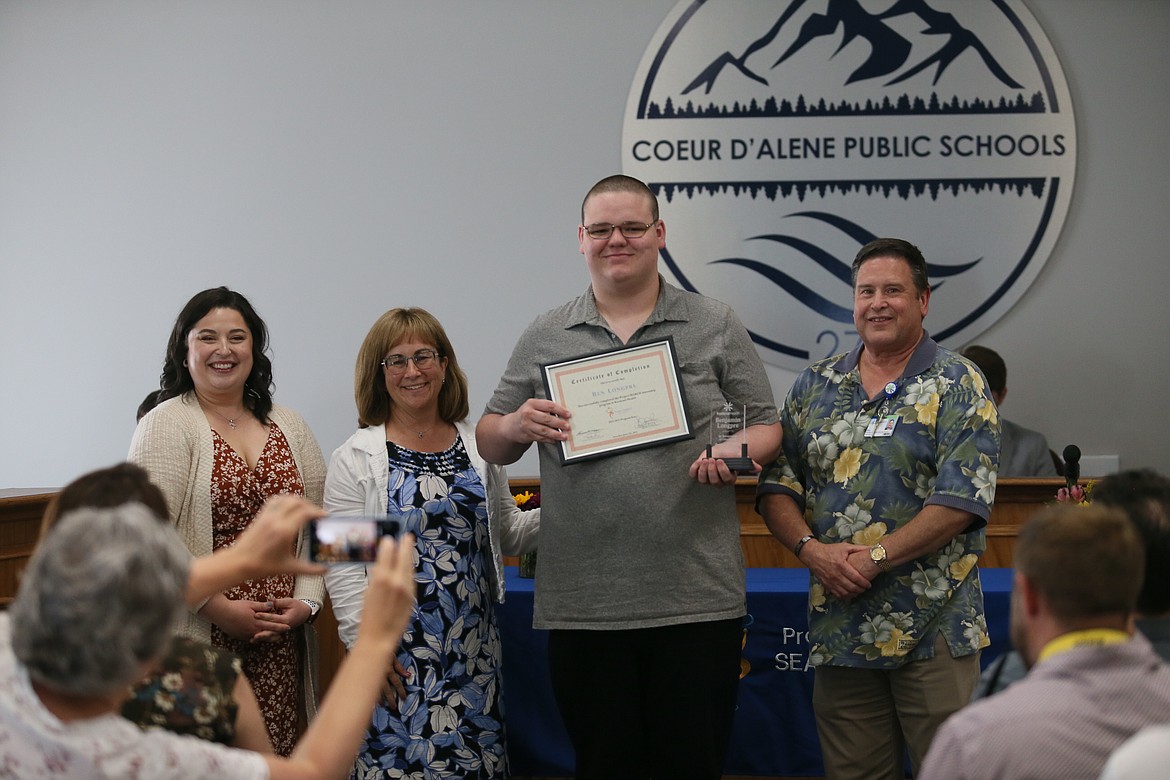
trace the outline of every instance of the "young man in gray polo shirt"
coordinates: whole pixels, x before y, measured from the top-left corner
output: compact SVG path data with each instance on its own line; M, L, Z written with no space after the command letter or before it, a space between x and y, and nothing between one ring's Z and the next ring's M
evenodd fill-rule
M592 283L582 296L538 317L523 334L477 428L478 445L488 461L514 463L533 442L538 443L541 472L542 525L535 595L535 628L550 629L549 660L558 705L577 755L577 778L719 778L734 711L746 594L734 492L735 475L719 457L740 455L739 438L707 454L713 412L728 402L745 411L747 449L756 469L779 453L780 429L769 381L745 328L727 305L666 284L656 269L666 230L653 192L640 181L619 174L599 181L584 199L578 235ZM547 398L541 373L542 364L671 337L694 437L563 465L559 451L573 423L569 410Z

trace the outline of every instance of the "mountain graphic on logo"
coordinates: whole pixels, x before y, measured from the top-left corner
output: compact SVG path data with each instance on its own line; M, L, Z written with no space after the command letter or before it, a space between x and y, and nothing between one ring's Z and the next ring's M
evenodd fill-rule
M767 362L793 371L846 350L858 338L852 315L851 261L860 247L876 237L902 237L919 247L927 259L931 291L928 328L937 342L958 346L983 332L1014 305L1042 270L1068 213L1076 167L1076 130L1067 83L1050 43L1022 0L679 0L648 46L629 92L623 138L623 171L646 182L657 195L668 238L660 257L664 273L684 288L730 303Z
M935 68L934 85L954 61L968 51L973 51L982 59L990 73L1007 87L1014 89L1023 88L1007 72L974 33L965 27L951 14L934 10L923 0L900 0L882 13L870 13L856 0L829 0L826 13L810 15L801 25L798 36L772 64L773 70L812 41L842 32L838 51L859 41L868 44L870 53L865 62L847 75L846 83L879 78L903 71L883 84L888 87L907 80L931 67ZM749 67L748 60L771 45L805 0L793 0L769 31L751 43L739 56L726 51L705 68L681 93L687 94L701 86L708 95L725 67L731 65L745 76L767 86L769 80ZM902 70L911 58L914 46L910 40L887 23L887 19L909 15L922 22L922 36L941 36L942 45L912 66Z

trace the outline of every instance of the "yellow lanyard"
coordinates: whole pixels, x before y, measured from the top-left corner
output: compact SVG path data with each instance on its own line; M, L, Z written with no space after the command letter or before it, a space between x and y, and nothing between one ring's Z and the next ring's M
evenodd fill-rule
M1072 632L1060 636L1046 644L1039 654L1038 661L1084 646L1103 646L1122 643L1127 641L1131 638L1129 634L1123 631L1112 629L1090 629Z

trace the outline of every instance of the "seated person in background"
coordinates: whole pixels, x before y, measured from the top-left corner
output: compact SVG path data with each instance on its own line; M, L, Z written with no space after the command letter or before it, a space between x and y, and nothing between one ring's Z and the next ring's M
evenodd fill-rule
M1006 419L1000 414L1001 444L998 477L1054 477L1058 475L1047 440L1041 433L1023 427ZM987 347L972 345L962 351L961 355L977 365L987 380L992 397L998 407L1002 407L1007 394L1006 377L1006 366L1000 355Z
M935 736L918 780L994 778L1096 779L1113 750L1144 727L1165 722L1170 713L1170 670L1140 633L1131 633L1131 621L1142 583L1142 541L1135 527L1118 508L1061 504L1046 508L1022 526L1016 546L1011 618L1012 638L1031 670L1025 678L996 696L973 703L950 717Z
M1094 503L1118 508L1124 511L1137 528L1145 549L1145 563L1143 585L1138 598L1135 615L1135 625L1164 660L1170 663L1170 479L1149 469L1124 471L1104 478L1095 486L1092 494ZM1170 723L1170 712L1165 720Z
M1136 628L1149 640L1158 654L1166 661L1170 661L1170 479L1148 469L1124 471L1105 477L1093 489L1094 504L1122 509L1137 528L1145 550L1144 578L1135 613ZM1026 669L1018 650L1001 656L985 670L973 696L973 701L996 693L1024 676Z
M171 731L262 752L272 752L270 740L251 685L243 674L238 655L188 637L174 636L168 649L155 668L133 686L121 708L122 716L143 727L161 727ZM144 504L163 523L169 524L165 498L141 467L126 462L85 474L65 486L45 511L39 538L44 539L62 515L79 508L110 508L133 502Z
M128 686L150 669L165 650L185 606L244 578L265 576L284 571L319 574L320 568L298 561L289 554L304 522L325 513L300 497L282 496L270 499L234 547L224 550L196 568L176 532L139 504L129 504L111 509L80 509L63 516L32 557L11 607L0 618L0 765L17 777L106 778L342 778L348 771L380 690L380 682L412 611L415 586L411 559L412 539L382 541L376 565L370 569L365 610L357 641L341 666L317 718L289 758L236 749L159 730L142 730L117 715Z

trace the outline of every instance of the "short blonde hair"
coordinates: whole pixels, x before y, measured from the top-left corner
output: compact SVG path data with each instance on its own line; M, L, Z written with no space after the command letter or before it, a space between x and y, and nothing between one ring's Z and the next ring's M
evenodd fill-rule
M410 338L433 345L441 357L446 359L446 377L439 394L439 414L444 421L452 423L466 419L469 413L468 388L466 376L459 366L455 352L441 324L433 315L421 308L395 308L383 314L369 330L359 350L355 368L355 385L354 392L360 426L384 425L391 416L391 400L387 391L382 361L394 345Z

